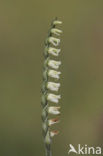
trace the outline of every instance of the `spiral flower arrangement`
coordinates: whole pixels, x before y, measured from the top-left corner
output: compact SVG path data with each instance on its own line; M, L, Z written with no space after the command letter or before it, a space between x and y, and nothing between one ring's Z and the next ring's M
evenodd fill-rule
M45 42L44 58L43 75L42 95L42 101L41 103L43 108L42 111L42 128L44 141L46 153L46 156L52 156L51 150L51 146L52 138L59 133L58 132L57 130L51 130L50 126L51 127L54 123L55 124L59 122L59 120L58 118L54 118L50 119L51 115L59 115L60 113L60 107L58 106L55 105L57 104L58 104L61 97L61 96L54 93L52 92L58 92L59 88L60 88L60 84L58 81L60 78L61 71L58 71L60 64L61 66L61 61L55 60L52 58L57 57L57 59L61 50L57 47L60 45L60 39L56 37L61 35L62 31L56 28L57 25L61 25L63 23L56 18L52 23L49 31L48 36ZM56 104L54 105L52 107L52 103Z

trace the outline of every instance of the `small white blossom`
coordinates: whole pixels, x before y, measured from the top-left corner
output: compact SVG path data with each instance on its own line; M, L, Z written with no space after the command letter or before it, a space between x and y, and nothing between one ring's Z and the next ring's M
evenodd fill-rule
M59 131L55 130L57 131L52 131L50 132L50 136L53 137L59 133Z
M58 46L60 43L60 39L53 37L49 37L48 39L49 43L53 44L54 46Z
M48 122L49 127L50 126L54 124L59 123L59 122L58 118L53 118L55 119L50 119Z
M61 50L62 49L58 49L50 47L48 50L48 53L53 55L54 56L58 56Z
M52 28L51 31L51 33L56 35L61 36L59 35L63 32L61 30L54 28Z
M47 100L51 102L58 103L60 98L62 97L59 95L57 95L49 93L47 97Z
M55 25L62 24L62 21L55 20L53 23Z
M60 113L59 109L61 108L59 107L49 107L48 109L48 113L55 115L59 115Z
M48 63L49 66L55 69L58 69L61 64L61 61L59 61L49 60Z
M60 86L60 83L48 82L47 84L47 88L51 90L52 91L58 91Z
M59 75L62 73L60 71L50 70L48 72L48 76L52 77L53 78L59 79L61 77Z

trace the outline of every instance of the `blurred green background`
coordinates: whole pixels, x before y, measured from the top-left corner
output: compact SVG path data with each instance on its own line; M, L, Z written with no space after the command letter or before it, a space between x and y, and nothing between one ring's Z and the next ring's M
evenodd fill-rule
M62 29L63 31L61 47L62 47L62 51L60 57L62 61L61 72L62 70L61 82L62 86L60 92L63 95L60 104L62 106L61 123L54 127L54 129L59 129L61 134L53 139L52 152L53 150L53 156L67 156L70 143L76 146L79 143L84 145L85 144L92 146L102 145L103 141L103 74L103 1L101 0L59 0L31 0L27 1L21 0L16 1L10 0L2 0L0 3L0 156L44 156L44 148L41 130L41 96L42 74L44 43L51 21L56 16L63 21Z

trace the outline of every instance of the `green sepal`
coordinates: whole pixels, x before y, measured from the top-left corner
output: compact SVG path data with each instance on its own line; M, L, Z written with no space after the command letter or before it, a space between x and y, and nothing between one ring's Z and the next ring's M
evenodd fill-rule
M48 69L46 69L43 73L43 79L46 81L48 81Z
M46 46L44 50L44 57L48 57L49 55L48 50L48 46Z
M44 69L47 69L48 68L49 56L44 62Z
M47 120L48 116L48 104L47 104L42 111L42 119L43 121Z
M49 130L48 129L46 136L45 135L45 140L46 146L50 145L51 143L51 139Z
M42 93L46 93L47 89L47 82L43 82L42 87Z
M47 95L42 95L42 98L41 102L43 106L43 107L47 105Z
M45 122L44 120L44 123L42 124L43 134L44 138L48 130L48 120L47 118Z

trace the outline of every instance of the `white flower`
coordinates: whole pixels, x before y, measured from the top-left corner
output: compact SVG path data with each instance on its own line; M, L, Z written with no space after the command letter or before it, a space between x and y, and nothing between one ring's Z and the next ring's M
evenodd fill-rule
M59 115L60 113L59 109L61 108L59 107L49 107L48 109L48 113L55 115Z
M52 28L51 31L51 33L56 35L60 36L60 35L62 32L63 31L55 28Z
M58 69L61 64L61 61L59 61L49 60L48 63L49 66L55 69Z
M59 133L59 131L55 130L56 131L51 131L50 134L51 137L53 137Z
M60 78L59 74L60 76L61 72L53 70L49 70L48 72L48 76L52 77L53 78L59 79Z
M53 37L49 37L48 39L49 43L53 44L54 46L58 46L60 43L60 39Z
M48 50L48 53L53 55L54 56L58 56L61 50L62 49L58 49L50 47Z
M60 86L60 83L48 82L47 84L47 88L51 90L52 91L58 91Z
M58 103L60 98L62 97L59 95L57 95L49 93L47 97L47 100L51 102Z
M62 24L62 21L55 20L53 23L55 25Z
M57 119L59 118L53 118L55 119L51 119L48 121L48 125L51 126L51 125L61 122Z

